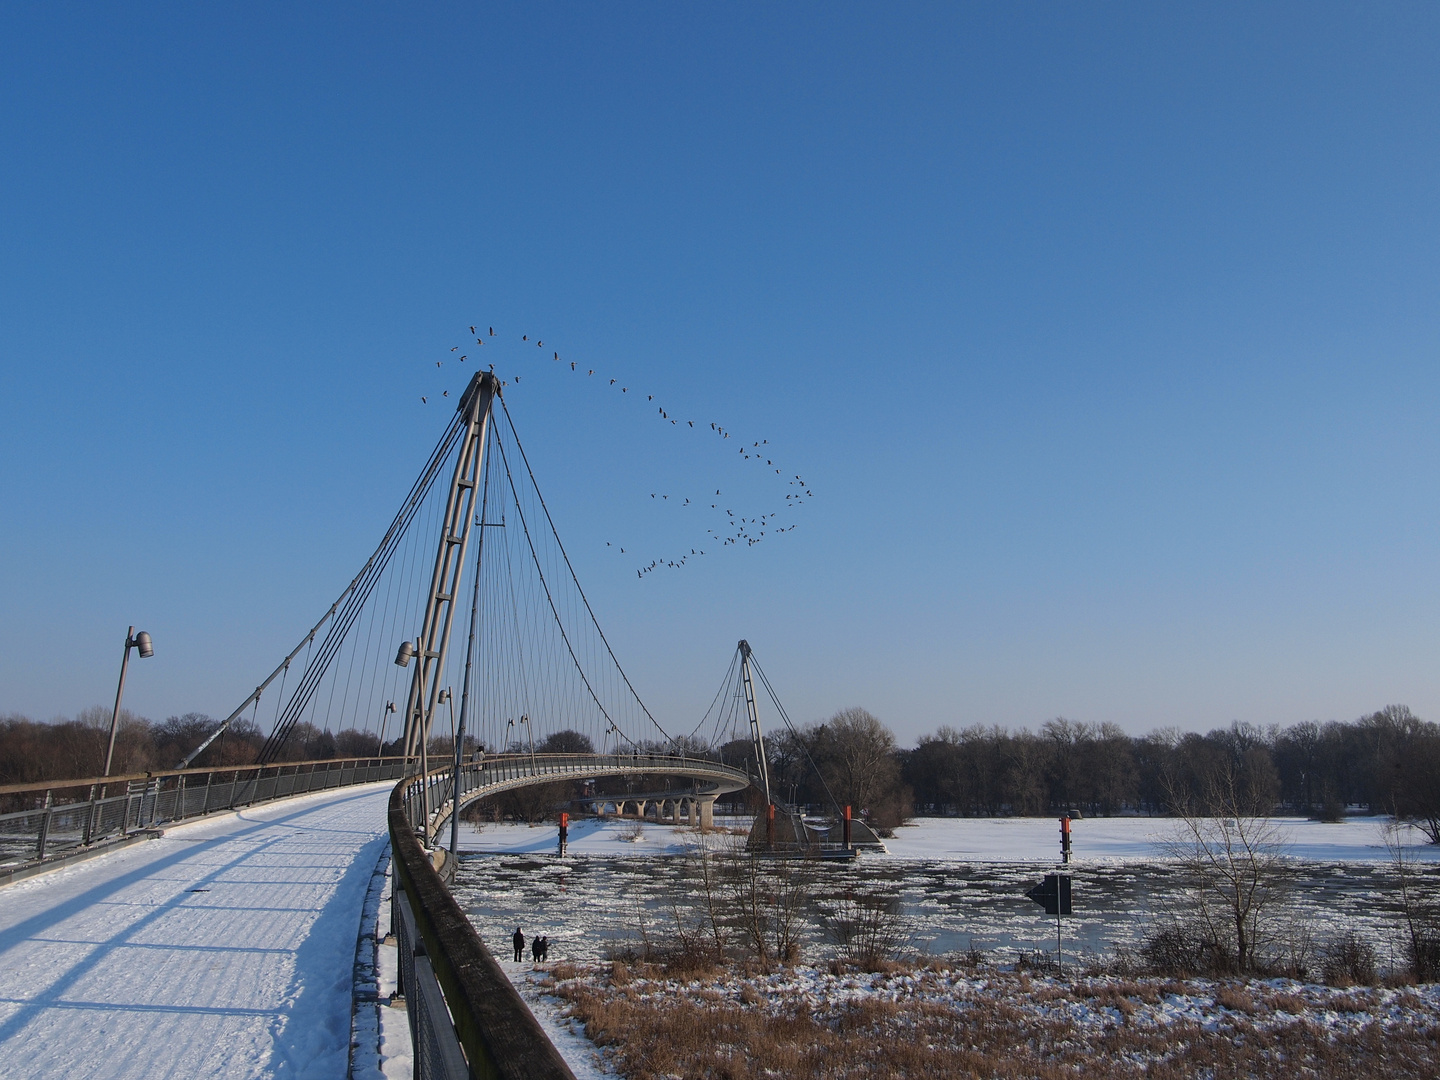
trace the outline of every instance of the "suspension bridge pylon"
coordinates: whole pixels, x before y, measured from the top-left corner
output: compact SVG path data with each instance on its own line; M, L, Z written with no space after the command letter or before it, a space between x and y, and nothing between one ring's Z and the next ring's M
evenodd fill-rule
M412 654L417 659L405 714L404 755L424 768L427 747L442 686L456 604L477 507L477 491L482 473L490 414L501 384L492 372L478 372L472 379L457 407L465 425L448 496L424 616L416 643L402 645L396 662L405 667Z
M742 639L737 643L741 661L741 677L749 722L751 738L754 750L761 787L767 808L773 804L768 769L768 765L753 686L751 671L751 650L747 641Z

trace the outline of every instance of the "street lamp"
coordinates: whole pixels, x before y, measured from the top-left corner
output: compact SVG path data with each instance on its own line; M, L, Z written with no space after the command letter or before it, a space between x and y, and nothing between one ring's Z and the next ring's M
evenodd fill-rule
M382 724L380 730L378 756L384 757L384 746L385 742L384 737L388 723L389 714L393 713L397 710L394 701L387 701L382 712Z
M151 637L147 632L136 633L132 624L127 632L115 704L113 709L103 775L110 776L117 731L118 721L128 665L129 654L132 648L138 649L141 658L151 658L154 652Z

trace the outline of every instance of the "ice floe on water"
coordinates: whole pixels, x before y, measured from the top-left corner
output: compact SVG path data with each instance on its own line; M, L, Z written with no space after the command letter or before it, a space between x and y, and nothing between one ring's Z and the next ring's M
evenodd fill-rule
M586 960L600 958L612 947L672 934L677 911L693 910L700 902L693 861L685 857L698 841L693 829L645 822L591 819L572 824L567 857L558 857L556 827L501 823L461 832L465 854L456 884L457 896L484 938L495 942L521 924L528 935L547 934L556 959ZM853 862L813 865L808 943L812 955L826 949L820 917L828 904L848 892L880 892L900 901L908 949L940 955L971 949L1014 953L1055 948L1055 924L1023 895L1052 866L1059 842L1055 819L924 819L898 830L885 853L866 852ZM1071 952L1094 955L1138 944L1156 923L1188 908L1185 890L1164 855L1165 818L1110 818L1075 822L1074 916L1064 921L1064 938ZM1347 928L1372 940L1385 964L1395 944L1392 871L1382 841L1382 818L1328 825L1296 819L1283 822L1296 856L1292 916L1308 925L1318 939ZM1434 873L1440 852L1417 842L1410 848Z

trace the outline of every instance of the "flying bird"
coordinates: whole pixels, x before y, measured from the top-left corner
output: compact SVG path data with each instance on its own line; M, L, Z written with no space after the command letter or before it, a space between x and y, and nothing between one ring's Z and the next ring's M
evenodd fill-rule
M471 333L472 334L476 333L476 329L473 325L469 328Z
M452 352L458 351L458 346L457 347L453 347L449 350Z
M427 403L427 401L426 397L422 396L421 401L422 399L422 403Z
M494 336L494 332L493 327L489 327L489 336Z
M444 390L446 391L442 391L442 396L447 397L448 397L448 390Z

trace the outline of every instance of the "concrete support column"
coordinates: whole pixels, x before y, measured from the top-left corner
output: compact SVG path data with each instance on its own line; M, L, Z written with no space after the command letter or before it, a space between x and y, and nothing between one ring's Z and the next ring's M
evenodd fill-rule
M713 814L713 808L716 798L713 794L699 797L700 820L699 827L703 830L709 830L714 827Z

